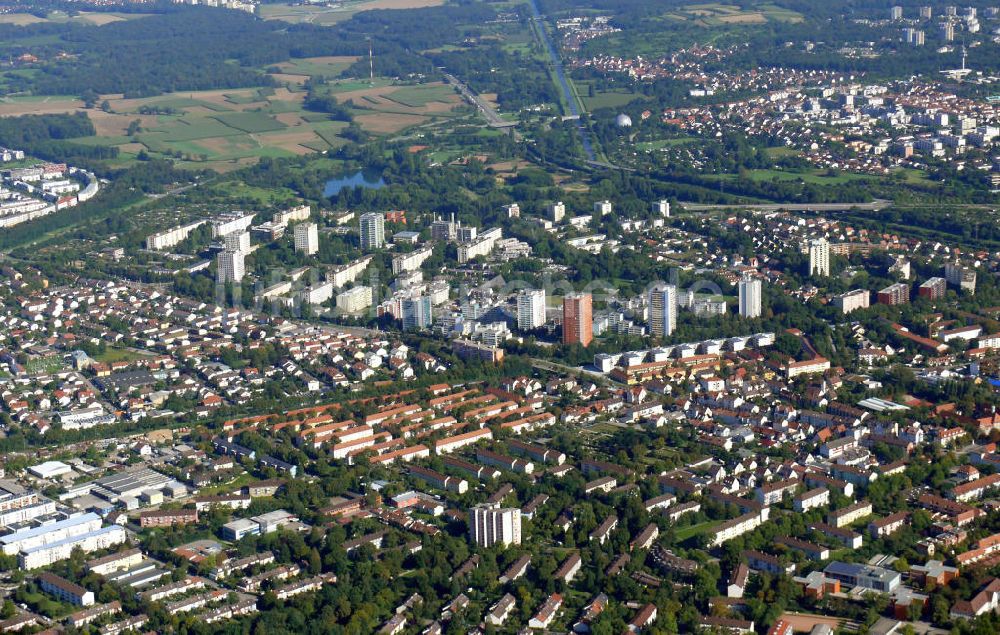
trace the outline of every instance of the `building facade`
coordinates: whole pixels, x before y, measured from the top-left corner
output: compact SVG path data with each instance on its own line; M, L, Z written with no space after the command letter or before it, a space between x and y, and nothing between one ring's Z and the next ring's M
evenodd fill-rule
M760 317L762 310L762 282L758 279L743 278L740 282L738 287L739 295L739 313L742 317L753 318Z
M359 220L360 240L362 249L379 249L383 247L385 242L385 218L381 213L370 212L361 215Z
M563 343L568 344L576 343L586 346L593 340L592 304L592 296L588 294L568 294L563 301Z
M471 509L469 513L470 537L473 543L484 548L499 544L504 545L521 544L521 511L516 508L493 508L485 506L476 506Z

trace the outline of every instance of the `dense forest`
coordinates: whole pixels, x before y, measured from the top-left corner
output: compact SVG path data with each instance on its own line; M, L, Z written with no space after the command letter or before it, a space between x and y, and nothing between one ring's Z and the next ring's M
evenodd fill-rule
M394 76L433 72L433 64L418 52L460 41L475 29L455 25L481 25L494 15L493 9L481 4L443 6L417 10L364 11L336 28L262 20L243 12L199 7L174 7L141 19L119 21L98 27L67 23L43 23L27 26L0 25L0 55L13 58L28 52L41 60L36 73L8 73L4 79L8 92L28 91L37 94L123 93L127 97L140 97L169 92L272 85L273 79L258 69L293 58L327 55L365 55L370 37L377 45L380 75ZM421 29L411 28L419 18ZM352 68L346 71L350 76L358 71Z
M72 139L95 135L95 128L86 113L78 112L74 114L31 115L9 118L0 118L0 145L20 149L31 155L53 161L70 163L78 166L91 167L95 160L114 158L118 155L118 148L86 145L72 142Z

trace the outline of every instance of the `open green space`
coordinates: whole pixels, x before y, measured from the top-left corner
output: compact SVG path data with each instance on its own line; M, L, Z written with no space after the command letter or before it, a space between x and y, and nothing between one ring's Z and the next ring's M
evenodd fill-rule
M703 522L674 529L677 542L683 542L693 537L708 533L723 522L718 520L711 520Z
M284 129L286 126L272 117L263 113L255 112L242 112L229 114L213 115L214 118L226 126L248 133L258 133Z
M121 361L130 362L146 358L149 356L137 351L128 349L112 347L108 347L104 352L93 357L98 361L105 363L119 362Z
M772 169L755 169L743 172L749 179L755 181L771 181L776 179L780 181L800 181L820 185L829 185L840 184L860 180L865 180L872 177L861 174L846 172L839 172L829 175L826 170L817 169L808 171L787 171ZM736 180L741 176L733 173L723 175L706 175L706 178L721 180Z
M627 90L602 92L598 91L591 96L581 82L582 99L587 110L594 110L604 108L619 108L631 102L639 95Z

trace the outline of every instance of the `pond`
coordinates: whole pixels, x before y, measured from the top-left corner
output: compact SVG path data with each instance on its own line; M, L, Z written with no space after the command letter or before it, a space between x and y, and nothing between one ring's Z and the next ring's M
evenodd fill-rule
M361 171L351 175L346 175L330 179L325 184L323 193L324 197L330 197L335 195L345 188L354 187L360 187L372 189L379 189L385 186L385 182L381 176L377 174L367 174Z

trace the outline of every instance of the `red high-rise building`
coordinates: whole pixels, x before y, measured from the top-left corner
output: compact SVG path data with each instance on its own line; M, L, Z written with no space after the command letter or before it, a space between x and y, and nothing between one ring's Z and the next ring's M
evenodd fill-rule
M593 340L592 305L592 296L588 294L572 294L565 296L563 302L563 343L568 344L579 343L586 347Z

